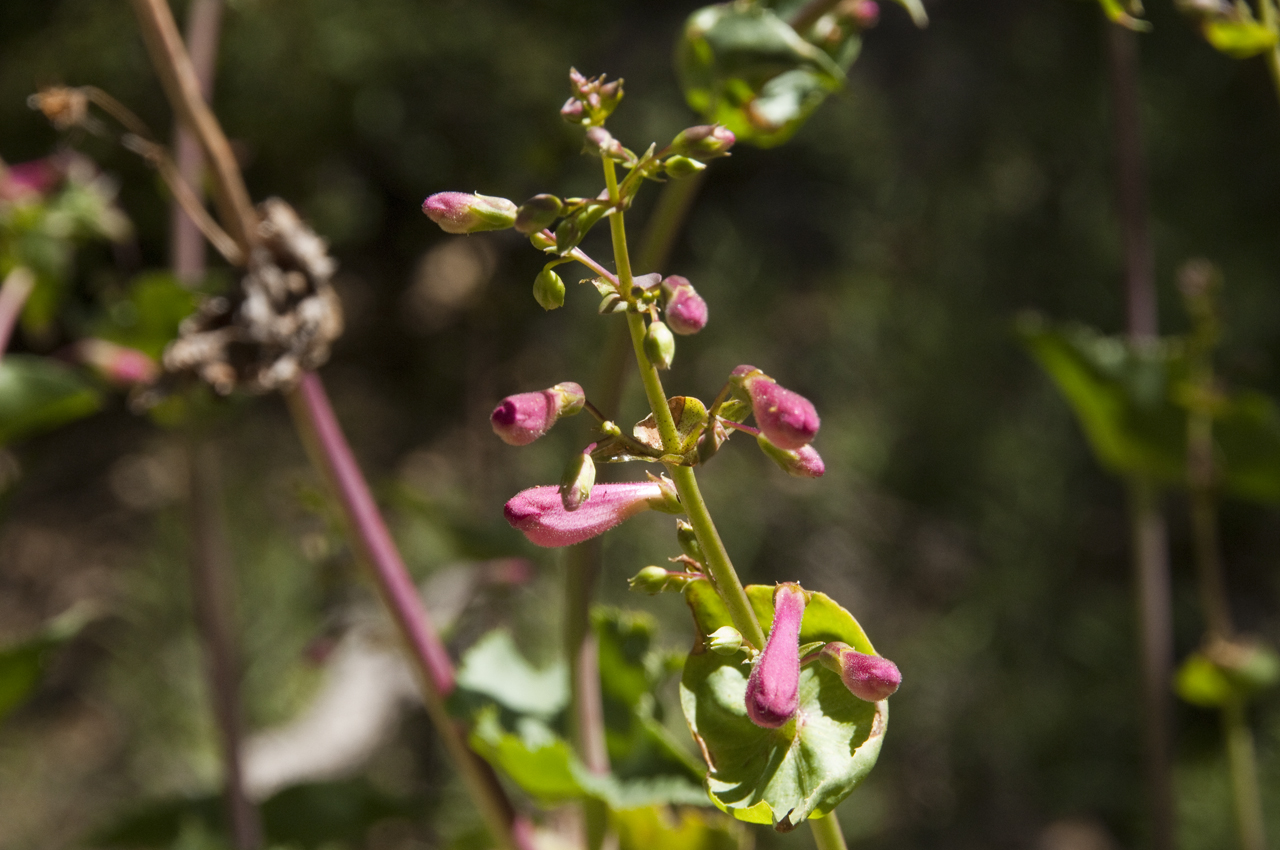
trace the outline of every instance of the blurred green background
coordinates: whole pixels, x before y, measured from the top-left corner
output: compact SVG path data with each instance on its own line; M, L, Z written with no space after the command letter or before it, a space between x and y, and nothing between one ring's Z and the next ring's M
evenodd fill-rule
M711 306L708 329L681 342L668 389L711 398L733 366L752 362L818 405L827 475L816 483L787 479L745 441L729 445L701 479L745 581L798 580L843 602L905 675L878 768L839 810L852 846L865 848L1024 848L1080 850L1144 846L1133 604L1122 487L1097 467L1066 404L1016 341L1012 320L1026 307L1118 332L1123 326L1120 237L1114 207L1104 22L1096 4L1077 0L938 0L924 32L888 3L841 91L784 147L764 151L741 146L712 168L667 269L689 277ZM568 67L625 77L627 96L609 127L636 151L693 123L670 66L675 35L695 4L647 0L235 0L228 9L213 101L243 161L252 196L288 198L331 244L349 328L321 374L417 576L425 578L461 561L520 554L535 560L537 579L478 601L451 640L459 650L492 624L510 622L536 659L555 653L561 564L557 553L533 550L501 519L501 503L520 488L557 480L564 459L588 438L579 419L523 451L498 443L485 420L500 397L570 379L591 388L608 321L596 319L594 292L570 286L566 309L545 315L529 295L541 259L516 233L447 238L419 212L424 196L447 189L507 196L595 194L599 165L578 155L580 131L559 120ZM220 772L186 582L181 442L114 401L105 412L6 450L0 537L0 639L19 639L81 599L107 611L56 658L36 695L0 726L0 843L7 848L66 848L148 800L214 793ZM1263 65L1216 55L1163 0L1151 2L1152 33L1141 38L1143 103L1162 327L1184 330L1171 278L1184 259L1205 255L1224 269L1226 337L1219 362L1226 380L1280 395L1280 114ZM254 730L289 720L322 687L325 643L352 629L374 597L340 539L278 397L230 404L217 432L237 566L248 722ZM172 121L125 2L11 0L0 5L0 155L10 164L50 154L60 138L24 100L46 84L98 85L166 136ZM360 770L361 791L393 815L353 846L432 847L468 824L424 717L408 712ZM16 339L15 349L44 353L71 338L79 316L141 272L167 264L168 202L156 175L120 147L84 134L71 140L116 179L137 238L80 254L63 339ZM1234 843L1216 713L1177 708L1180 847L1218 849ZM1280 643L1276 572L1280 533L1274 510L1227 502L1222 521L1231 600L1241 629ZM606 539L602 600L655 613L670 648L687 648L692 626L679 599L628 597L624 578L674 553L666 516L638 518ZM1178 657L1193 649L1202 631L1189 565L1184 502L1170 498ZM1271 835L1280 836L1280 704L1266 698L1254 716ZM760 847L809 847L801 832L759 836ZM584 246L604 258L608 240L600 230Z

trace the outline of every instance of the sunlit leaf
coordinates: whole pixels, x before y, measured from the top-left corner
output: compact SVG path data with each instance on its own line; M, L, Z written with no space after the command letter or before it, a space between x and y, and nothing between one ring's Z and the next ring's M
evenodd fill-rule
M516 647L510 633L505 630L495 630L484 636L464 655L458 671L457 682L459 688L491 699L510 711L548 718L562 711L568 703L567 666L559 660L545 668L536 668L526 660Z
M1242 59L1253 57L1275 47L1278 36L1264 25L1254 20L1212 17L1205 20L1202 25L1202 31L1206 39L1215 49L1233 58Z
M887 702L869 703L854 697L835 673L815 663L801 669L800 703L795 720L776 730L758 727L746 716L745 693L749 669L741 655L723 656L703 649L700 640L687 660L681 684L681 700L688 723L709 761L707 789L716 805L743 821L772 824L785 832L809 817L826 815L858 785L875 764L887 725ZM861 652L875 652L855 618L824 594L814 593L804 613L799 641L843 641ZM684 591L702 637L732 622L722 600L706 580L692 581ZM773 587L751 586L746 589L762 627L768 630L773 618Z
M828 94L843 87L845 69L821 49L801 38L789 25L764 6L728 3L701 8L689 17L677 47L677 67L688 104L708 121L726 125L740 140L767 147L785 142ZM847 59L851 63L856 50Z
M610 812L610 822L618 838L618 850L720 850L738 850L749 841L744 827L713 811L700 811L686 808L676 811L663 807L650 806Z
M42 431L49 430L96 412L102 404L102 395L86 378L62 362L38 356L10 354L0 359L0 446Z

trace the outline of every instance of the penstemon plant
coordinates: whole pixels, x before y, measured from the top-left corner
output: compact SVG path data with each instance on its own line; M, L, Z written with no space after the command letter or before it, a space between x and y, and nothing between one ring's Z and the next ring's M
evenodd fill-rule
M570 459L560 482L525 489L505 503L506 520L537 546L562 547L590 540L639 513L654 510L685 517L676 521L677 569L646 566L630 581L633 589L645 592L682 591L694 618L698 638L684 665L679 694L686 720L706 762L706 789L713 803L740 820L789 830L809 819L820 848L844 846L833 810L873 768L887 727L888 699L902 680L896 665L878 655L854 617L830 597L794 583L743 587L700 490L697 473L739 431L753 437L764 453L791 475L816 479L825 469L812 444L821 423L813 405L752 365L735 368L709 404L693 396L667 396L661 376L676 356L676 336L700 332L708 322L708 306L686 278L632 266L625 215L646 181L687 179L730 151L736 136L720 124L689 127L660 150L655 143L636 155L604 127L623 96L622 81L570 72L571 96L560 112L567 121L585 128L585 150L600 159L605 188L593 198L564 198L542 193L519 205L502 197L444 191L426 199L422 210L447 233L463 234L514 227L550 258L534 282L533 296L545 310L563 306L567 287L555 268L572 261L585 266L600 297L599 314L625 324L651 414L628 431L604 415L576 382L502 399L490 418L495 433L513 447L531 444L563 418L585 411L596 420L592 442ZM638 481L596 484L597 463L641 463L658 467ZM579 246L592 227L608 219L615 274Z

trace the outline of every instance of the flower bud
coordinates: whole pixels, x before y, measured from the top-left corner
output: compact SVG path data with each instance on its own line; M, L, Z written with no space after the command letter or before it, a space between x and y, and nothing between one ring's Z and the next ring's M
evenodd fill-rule
M705 160L726 155L736 140L734 133L720 125L700 125L685 129L675 137L670 146L670 151L674 154L700 160Z
M669 369L674 358L675 350L675 341L671 331L664 322L657 321L651 321L644 337L643 345L645 354L655 367L661 370Z
M533 288L533 297L543 309L549 311L563 306L566 290L563 280L552 268L545 268L536 276Z
M733 373L750 397L754 416L759 427L772 444L785 450L798 450L812 441L820 426L820 420L812 403L798 394L782 387L758 370L750 366L739 366Z
M784 472L795 477L812 478L821 477L825 472L825 465L820 456L810 445L802 446L799 450L790 451L782 449L771 443L765 435L761 434L757 438L758 445Z
M441 192L429 196L422 205L423 212L447 233L462 234L511 228L516 222L517 206L511 201L504 198L457 192Z
M847 688L857 697L868 702L877 702L887 698L897 690L901 682L901 673L893 662L880 656L861 653L841 642L830 642L819 653L819 662L825 667L837 673Z
M638 572L635 576L628 580L630 590L646 593L652 595L667 591L679 591L691 580L686 576L673 573L659 566L647 566Z
M634 156L627 151L624 146L603 127L595 126L588 129L585 136L585 150L595 153L601 157L624 163L634 162Z
M566 511L557 486L534 487L521 492L506 503L504 513L507 521L536 545L544 547L561 547L583 542L607 531L634 515L664 504L667 497L662 484L655 481L621 484L601 484L593 489L590 499L574 511Z
M677 538L682 552L691 559L701 564L705 564L706 560L693 528L691 524L684 520L677 520Z
M560 113L562 119L571 124L578 124L582 123L585 112L585 107L581 100L574 97L570 97L561 108Z
M720 655L732 655L740 651L744 641L742 634L736 629L731 626L722 626L707 637L707 647L713 652Z
M597 444L593 443L582 452L573 457L563 473L559 490L563 507L570 512L578 510L590 497L596 476L595 464L590 454Z
M799 585L794 583L778 584L774 594L775 613L772 626L764 647L753 666L747 684L745 700L748 717L758 726L766 728L779 728L791 719L798 707L798 692L800 665L798 638L804 611L807 604L807 595Z
M706 164L697 160L678 155L669 157L663 162L665 174L674 179L680 179L694 175L706 170Z
M507 397L491 413L491 424L495 433L507 444L517 446L527 445L545 434L561 417L577 414L585 405L585 394L579 384L566 382L542 391L518 394Z
M100 339L91 338L79 341L74 347L74 357L111 384L123 387L152 384L157 378L160 370L158 364L143 352Z
M665 296L664 316L672 331L678 334L687 335L697 333L705 326L708 318L708 311L706 303L685 277L673 275L665 279L662 284Z
M564 205L558 197L548 194L539 194L529 199L518 208L514 225L515 229L522 234L529 235L549 227L559 217Z

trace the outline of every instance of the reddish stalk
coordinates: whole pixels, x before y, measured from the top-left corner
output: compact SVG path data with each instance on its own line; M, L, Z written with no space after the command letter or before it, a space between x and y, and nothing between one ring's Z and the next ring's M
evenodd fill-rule
M1152 849L1173 850L1176 814L1172 765L1172 702L1169 686L1173 673L1173 648L1170 577L1165 520L1160 509L1158 488L1147 478L1135 475L1129 482L1129 507L1136 600L1138 612L1145 747L1145 766ZM1158 331L1157 303L1148 222L1138 91L1137 36L1123 26L1107 25L1114 128L1117 186L1124 245L1128 334L1132 345L1144 345L1156 339Z

